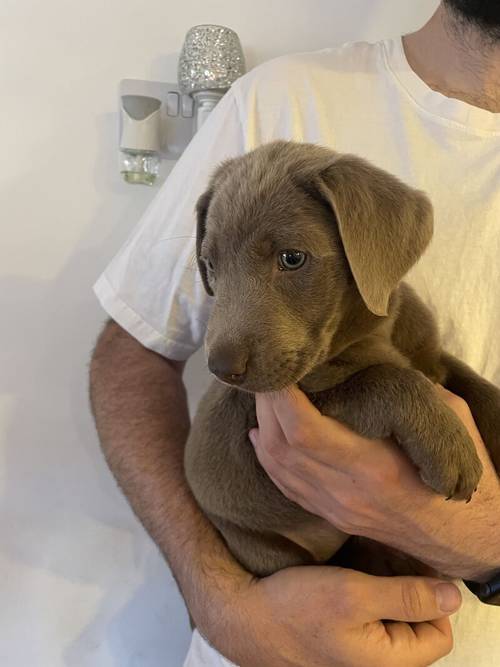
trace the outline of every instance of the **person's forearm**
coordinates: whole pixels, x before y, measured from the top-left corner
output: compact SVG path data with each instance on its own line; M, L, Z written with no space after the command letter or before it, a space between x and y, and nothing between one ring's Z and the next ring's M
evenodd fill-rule
M100 337L91 362L90 383L91 402L103 451L109 466L135 512L168 561L196 624L201 627L221 620L221 607L230 591L246 575L229 553L220 537L198 508L186 483L183 471L183 448L189 429L189 420L185 392L181 377L181 368L146 349L115 324L109 323ZM215 619L210 617L212 609L217 610Z
M429 525L433 523L434 542L432 546L432 553L427 555L427 562L450 576L481 582L487 581L500 572L500 529L498 519L500 511L500 495L497 481L492 477L480 486L473 499L476 508L469 506L458 507L456 515L449 517L446 523L434 516L429 516L426 536L422 526L415 527L415 533L420 532L423 551L429 542ZM450 544L450 534L457 536ZM454 551L455 557L451 557Z

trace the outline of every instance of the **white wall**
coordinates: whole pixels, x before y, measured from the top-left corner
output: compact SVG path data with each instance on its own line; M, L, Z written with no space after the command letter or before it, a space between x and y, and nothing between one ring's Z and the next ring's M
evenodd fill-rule
M415 28L429 16L439 0L253 0L244 3L236 0L183 0L178 5L170 0L85 0L3 0L0 6L0 121L1 147L0 338L1 535L0 664L10 667L177 667L190 639L185 612L167 568L130 512L103 463L87 405L87 365L93 341L104 318L91 292L91 285L155 194L156 188L124 185L116 170L117 117L115 102L120 78L175 80L177 56L186 30L196 23L214 22L231 26L240 34L250 66L282 53L320 48L351 39L375 39ZM197 397L205 377L199 357L187 374L193 398Z

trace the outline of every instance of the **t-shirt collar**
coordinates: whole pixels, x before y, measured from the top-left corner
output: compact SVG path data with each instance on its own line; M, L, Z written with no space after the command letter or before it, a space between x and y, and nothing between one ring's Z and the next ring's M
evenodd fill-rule
M390 39L384 40L383 45L387 67L400 85L418 106L426 112L450 123L458 125L479 133L500 134L500 113L495 113L472 105L461 100L448 97L430 88L411 68L406 57L401 36Z

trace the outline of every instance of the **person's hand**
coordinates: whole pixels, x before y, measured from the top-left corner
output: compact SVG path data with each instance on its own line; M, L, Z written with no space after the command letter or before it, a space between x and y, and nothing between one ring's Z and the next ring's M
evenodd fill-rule
M297 387L275 394L260 394L256 396L259 428L249 432L259 461L275 483L285 495L313 513L324 518L345 533L365 536L410 554L443 574L480 581L490 578L500 567L500 484L468 407L464 401L441 387L436 388L442 398L456 413L466 426L476 446L485 470L472 502L447 501L422 483L416 469L402 451L391 441L364 439L333 419L321 415Z
M416 577L375 577L342 568L310 566L285 569L261 580L251 580L231 593L226 611L222 615L215 637L208 632L208 639L228 658L242 667L369 667L422 667L430 665L451 651L453 643L450 624L447 616L460 606L461 596L455 585L430 578Z

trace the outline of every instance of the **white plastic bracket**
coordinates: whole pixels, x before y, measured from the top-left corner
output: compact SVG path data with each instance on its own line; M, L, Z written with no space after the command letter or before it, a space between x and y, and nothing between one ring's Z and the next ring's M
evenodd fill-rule
M160 110L160 127L161 141L159 154L162 159L173 160L178 159L189 143L195 132L196 115L197 111L195 101L192 96L181 94L176 83L161 82L130 79L122 79L119 84L118 109L121 110L121 96L126 95L139 95L153 97L159 99L162 103ZM122 114L119 112L119 142L122 135Z

